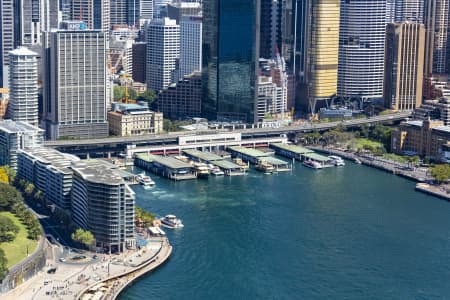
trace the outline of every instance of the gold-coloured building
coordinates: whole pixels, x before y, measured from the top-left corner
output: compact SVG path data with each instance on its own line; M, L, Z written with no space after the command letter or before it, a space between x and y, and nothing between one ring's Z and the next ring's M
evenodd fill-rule
M387 25L386 31L385 54L385 70L383 95L384 93L385 107L397 110L412 110L420 106L422 102L423 78L423 69L425 38L425 29L423 24L406 22L402 23L392 23Z
M327 100L337 93L337 79L339 40L340 0L306 0L301 33L304 37L304 53L302 60L300 73L303 75L301 81L303 85L301 96L303 102L308 102L310 108L314 113L316 102L320 100Z

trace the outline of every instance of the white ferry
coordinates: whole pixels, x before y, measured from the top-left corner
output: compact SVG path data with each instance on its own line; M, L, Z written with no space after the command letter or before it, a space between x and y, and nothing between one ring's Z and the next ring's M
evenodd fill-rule
M215 167L211 169L211 174L215 176L224 176L224 172L218 167Z
M202 163L194 163L194 168L198 178L208 178L209 174L210 174L210 170L206 164Z
M150 176L146 175L144 174L146 173L142 173L137 175L137 180L140 184L144 186L144 188L151 187L155 185L155 183L151 178Z
M184 227L181 220L179 219L174 215L167 215L159 220L161 221L161 222L164 227L171 228L171 229L180 228Z
M256 169L265 173L266 174L271 174L273 173L275 169L273 165L264 160L261 160L255 167Z
M314 169L321 169L324 167L319 163L318 162L311 160L304 160L302 164L307 167Z
M333 155L327 157L332 160L332 163L336 166L345 166L345 162L344 161L341 157Z

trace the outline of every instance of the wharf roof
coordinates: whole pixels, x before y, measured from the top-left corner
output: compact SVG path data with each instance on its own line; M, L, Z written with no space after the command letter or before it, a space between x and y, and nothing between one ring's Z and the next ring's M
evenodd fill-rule
M236 146L232 146L234 147L228 147L228 149L230 149L236 152L238 152L249 156L256 157L263 157L268 155L267 153L254 149L242 147Z
M288 144L276 143L277 144L272 144L274 147L285 150L290 151L296 154L301 154L311 153L315 152L311 150L300 146L292 145Z
M77 172L86 180L92 182L108 185L118 185L124 182L122 177L119 172L115 169L110 166L113 164L109 164L106 162L98 160L83 160L76 162L72 163L72 169Z
M138 154L135 156L139 159L149 162L156 162L169 168L174 169L178 169L191 168L193 167L189 164L173 157L167 156L163 156L148 154Z
M213 161L212 164L221 168L226 169L242 169L242 167L228 160L215 160L217 161Z
M214 153L204 152L198 150L192 149L188 149L190 150L183 150L183 152L189 155L194 157L199 158L206 161L212 161L223 160L223 158L222 157L215 154Z
M261 157L260 159L269 163L272 165L277 166L282 166L289 165L289 163L283 160L278 159L274 157L268 156L266 157Z
M308 153L303 155L308 158L316 161L323 162L330 161L331 159L325 156L315 153Z

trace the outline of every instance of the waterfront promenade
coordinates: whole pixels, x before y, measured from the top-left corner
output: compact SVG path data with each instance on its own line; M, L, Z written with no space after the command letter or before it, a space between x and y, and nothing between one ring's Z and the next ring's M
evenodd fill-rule
M91 289L100 283L106 283L103 287L102 292L106 299L115 299L119 291L126 287L131 281L145 273L150 271L162 264L171 255L172 247L166 237L154 237L149 239L148 244L137 251L130 251L120 254L115 255L99 254L96 262L82 265L78 264L62 263L54 259L48 259L48 268L44 268L39 274L15 289L3 295L1 300L36 299L58 299L62 300L85 299L90 299L90 297L81 298L82 295L89 294ZM57 267L55 274L48 274L47 269ZM58 246L53 246L54 251L59 251Z
M308 146L307 148L317 151L329 154L338 155L349 160L354 161L357 159L363 164L369 166L397 175L419 182L427 182L435 180L429 173L427 168L416 167L412 167L407 164L397 162L380 157L369 154L359 154L350 152L346 152L341 150L330 147Z

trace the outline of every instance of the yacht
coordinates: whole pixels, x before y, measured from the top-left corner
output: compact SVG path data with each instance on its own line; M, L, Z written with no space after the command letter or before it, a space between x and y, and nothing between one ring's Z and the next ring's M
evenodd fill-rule
M210 170L206 164L202 163L194 163L194 168L198 178L208 178L209 174L210 174Z
M216 166L217 167L212 168L211 170L211 174L215 176L224 176L224 173L220 168Z
M345 162L344 161L341 157L333 155L327 157L332 160L332 163L336 166L345 166Z
M314 169L321 169L324 167L319 163L318 162L311 160L304 160L302 164L307 167Z
M164 227L171 228L171 229L180 228L184 227L181 220L179 219L174 215L167 215L159 220L161 221L161 222Z
M151 179L152 178L144 173L142 173L137 175L137 180L140 184L144 186L144 188L151 187L155 185L155 182Z
M273 165L264 160L261 160L255 167L256 169L265 173L265 174L269 174L273 173L275 169Z

